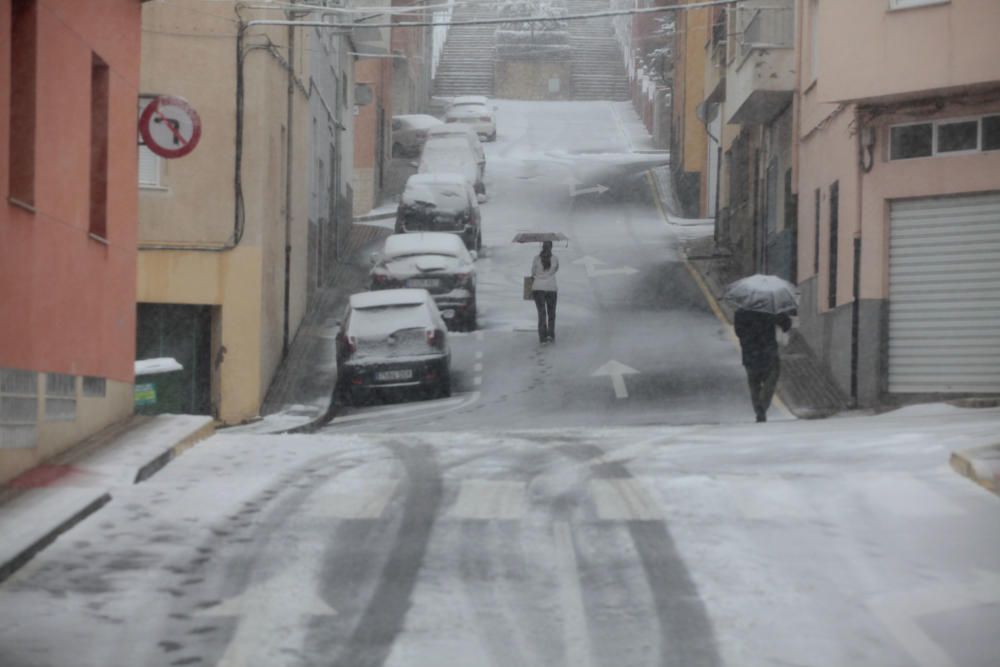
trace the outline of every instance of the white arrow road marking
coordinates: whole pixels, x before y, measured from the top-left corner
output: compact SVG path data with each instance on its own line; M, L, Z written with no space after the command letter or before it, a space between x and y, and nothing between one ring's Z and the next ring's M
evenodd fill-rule
M588 277L599 277L615 275L632 275L638 273L637 269L627 266L619 268L609 269L601 269L597 267L607 264L601 260L590 256L585 256L572 262L574 264L582 264L585 268Z
M953 667L957 664L920 626L919 619L928 615L958 611L982 605L1000 604L1000 574L979 570L973 580L965 583L938 586L879 597L869 601L868 606L882 623L887 627L920 667Z
M600 195L609 190L609 188L599 184L594 186L579 188L580 182L575 179L571 178L567 182L570 197L575 197L586 194L596 194Z
M337 612L316 594L315 588L320 580L324 546L319 540L305 544L284 543L281 549L291 550L291 558L281 563L281 572L264 582L252 584L245 592L204 611L200 615L215 617L239 617L238 626L217 667L245 667L252 664L287 664L288 656L281 653L282 649L290 648L297 649L302 645L309 624L304 617L315 616L334 616Z
M602 366L592 373L592 377L610 376L612 380L612 384L617 398L620 399L628 398L628 393L624 377L626 375L632 375L639 374L639 371L632 368L619 362L612 360Z

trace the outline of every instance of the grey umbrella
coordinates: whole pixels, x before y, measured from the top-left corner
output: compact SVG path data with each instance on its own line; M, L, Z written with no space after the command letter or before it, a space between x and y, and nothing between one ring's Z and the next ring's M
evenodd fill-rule
M723 298L736 307L741 309L774 314L789 313L798 309L799 292L796 286L777 276L760 274L756 274L731 283L726 289Z
M514 243L532 243L549 241L556 242L568 242L568 238L561 233L555 232L521 232L516 235L513 240Z

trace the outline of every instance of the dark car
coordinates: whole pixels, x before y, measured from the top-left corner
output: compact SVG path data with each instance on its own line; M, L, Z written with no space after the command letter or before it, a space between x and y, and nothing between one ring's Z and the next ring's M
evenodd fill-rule
M410 176L406 183L397 211L395 230L397 234L413 232L446 232L459 235L469 250L482 251L482 219L477 197L468 181L462 175L447 173L437 174L427 173Z
M468 251L460 238L453 234L436 232L391 235L386 239L382 252L374 257L374 265L370 273L370 290L405 288L417 288L427 290L437 305L443 317L452 329L475 330L477 317L475 254Z
M440 396L451 396L450 351L445 324L434 301L425 289L393 289L374 292L365 292L352 295L336 338L337 377L336 390L338 396L353 403L362 402L376 390L417 389Z

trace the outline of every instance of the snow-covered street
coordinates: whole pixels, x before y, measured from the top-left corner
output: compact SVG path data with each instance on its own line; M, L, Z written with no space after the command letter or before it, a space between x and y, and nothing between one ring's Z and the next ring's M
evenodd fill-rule
M485 255L479 262L480 331L453 335L453 397L347 409L315 435L264 435L233 429L201 442L144 483L123 488L102 511L72 529L0 586L0 664L4 667L115 667L191 665L238 667L608 666L994 666L1000 651L1000 526L997 499L948 467L951 452L997 443L1000 409L963 409L941 404L911 407L877 416L857 413L825 420L796 420L778 404L766 424L754 424L739 349L678 253L682 235L705 233L704 224L671 225L654 202L645 175L632 172L623 156L646 145L628 104L499 102L499 140L488 147ZM563 232L570 244L554 249L561 262L556 344L539 345L533 304L521 299L521 284L536 248L510 243L517 231Z

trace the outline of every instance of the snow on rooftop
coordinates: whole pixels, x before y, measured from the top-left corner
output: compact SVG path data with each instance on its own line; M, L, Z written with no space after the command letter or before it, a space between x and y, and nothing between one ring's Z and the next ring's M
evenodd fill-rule
M166 357L141 360L136 361L134 367L135 375L149 375L160 374L183 370L183 366L173 358Z

